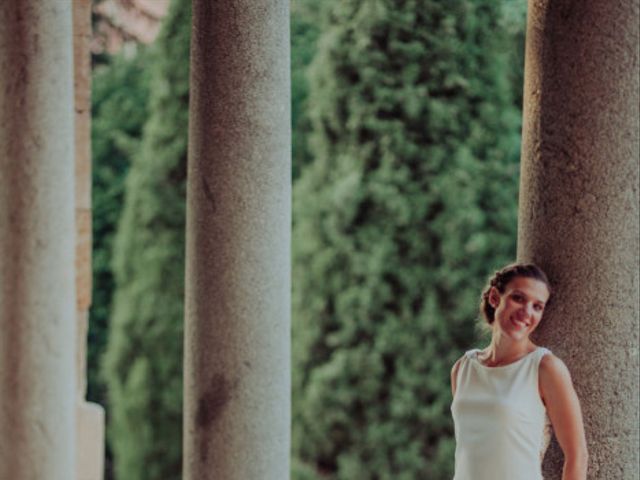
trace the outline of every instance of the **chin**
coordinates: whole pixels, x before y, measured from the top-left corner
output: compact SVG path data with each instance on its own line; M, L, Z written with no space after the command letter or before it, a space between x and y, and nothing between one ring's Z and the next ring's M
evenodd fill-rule
M529 332L512 332L511 338L515 340L521 341L522 340L528 339L529 335Z

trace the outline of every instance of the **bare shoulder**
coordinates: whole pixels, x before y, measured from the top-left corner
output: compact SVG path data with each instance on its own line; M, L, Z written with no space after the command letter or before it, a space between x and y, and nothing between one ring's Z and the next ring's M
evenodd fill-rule
M462 356L456 361L451 370L451 382L452 394L455 395L458 371L462 360L463 360L464 356Z
M554 379L566 378L570 380L570 373L564 362L558 357L551 353L544 355L540 361L539 370L539 375L541 379Z
M458 359L454 364L451 370L451 373L452 377L456 377L461 363L464 357L464 355Z
M545 399L553 398L558 394L562 395L573 391L573 384L569 370L564 362L560 358L550 353L543 356L540 361L539 370L539 384L541 396Z

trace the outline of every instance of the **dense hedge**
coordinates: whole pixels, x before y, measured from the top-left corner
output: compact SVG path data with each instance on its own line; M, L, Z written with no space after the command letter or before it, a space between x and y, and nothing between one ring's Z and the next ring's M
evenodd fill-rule
M501 23L501 3L495 0L449 1L334 0L325 5L318 48L310 73L309 105L313 131L310 146L314 161L306 167L294 190L293 290L294 418L293 431L294 479L348 479L451 479L453 455L449 371L456 358L473 343L478 294L487 272L514 257L520 120L509 73L509 42Z
M311 126L308 113L308 92L309 88L308 67L315 54L317 39L321 30L317 22L320 8L322 4L316 0L292 0L291 5L291 68L292 120L292 177L294 182L298 179L302 171L313 159L308 143Z

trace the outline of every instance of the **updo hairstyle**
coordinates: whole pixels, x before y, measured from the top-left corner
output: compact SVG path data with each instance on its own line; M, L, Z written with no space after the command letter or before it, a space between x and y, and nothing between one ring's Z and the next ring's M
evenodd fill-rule
M495 311L494 307L489 303L489 294L491 287L495 287L501 294L505 292L506 286L514 279L518 277L532 278L542 282L546 285L551 295L551 288L550 283L546 275L542 269L533 263L521 263L523 264L514 263L507 266L496 272L489 281L481 296L480 307L480 311L481 315L488 325L492 325L494 321Z

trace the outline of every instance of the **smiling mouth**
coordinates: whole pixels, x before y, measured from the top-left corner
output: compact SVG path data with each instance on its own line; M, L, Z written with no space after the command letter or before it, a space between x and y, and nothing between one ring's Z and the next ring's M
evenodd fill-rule
M520 320L513 318L511 320L514 325L520 328L527 328L531 325L529 323L523 320Z

